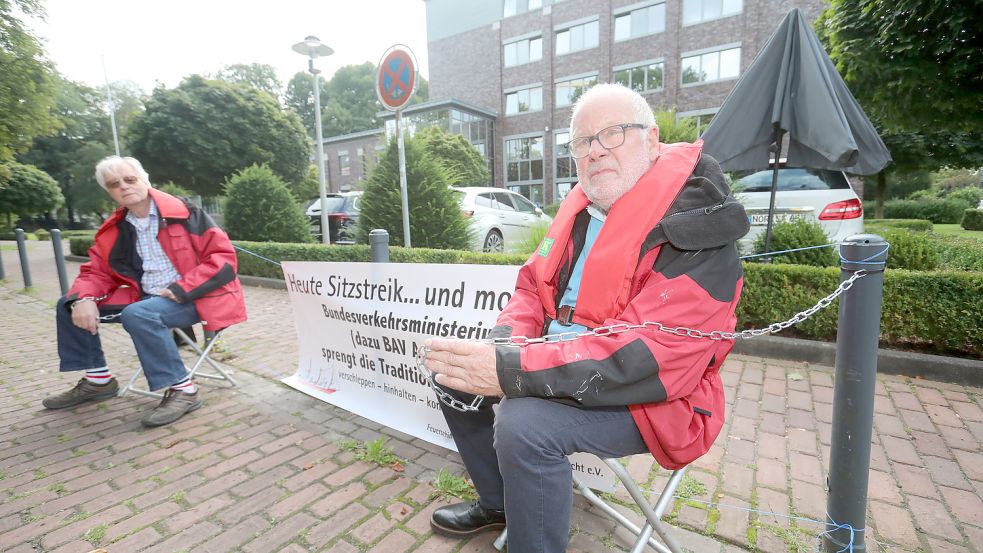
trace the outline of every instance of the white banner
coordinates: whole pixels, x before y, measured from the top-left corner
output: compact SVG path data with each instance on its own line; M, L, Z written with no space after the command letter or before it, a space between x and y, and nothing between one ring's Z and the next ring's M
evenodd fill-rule
M510 299L518 271L518 266L369 263L283 262L282 267L297 326L299 356L297 373L282 381L300 391L411 436L454 450L457 450L437 403L436 397L415 363L414 354L428 336L468 339L485 338L494 325L497 315ZM580 478L594 489L613 492L615 479L608 468L593 455L577 454L570 459Z

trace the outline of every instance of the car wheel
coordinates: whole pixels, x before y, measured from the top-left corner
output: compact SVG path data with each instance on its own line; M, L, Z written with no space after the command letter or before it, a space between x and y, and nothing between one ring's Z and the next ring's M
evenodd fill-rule
M501 233L496 230L491 230L485 238L482 250L486 253L500 253L504 252L504 242Z

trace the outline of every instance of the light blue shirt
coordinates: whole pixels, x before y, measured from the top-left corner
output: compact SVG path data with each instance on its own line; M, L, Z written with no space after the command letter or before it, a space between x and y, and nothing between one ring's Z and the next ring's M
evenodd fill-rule
M605 221L597 216L591 211L591 218L588 226L584 245L571 273L567 286L560 300L560 305L575 307L578 296L583 271L587 257L595 242ZM550 324L547 334L556 334L570 332L582 332L587 330L586 326L575 323L565 326L554 320Z
M141 287L146 294L157 295L170 284L180 279L181 276L166 255L157 239L160 219L155 203L151 200L149 216L145 218L139 218L129 211L126 216L126 221L130 223L136 231L136 249L142 260L143 275L141 279Z

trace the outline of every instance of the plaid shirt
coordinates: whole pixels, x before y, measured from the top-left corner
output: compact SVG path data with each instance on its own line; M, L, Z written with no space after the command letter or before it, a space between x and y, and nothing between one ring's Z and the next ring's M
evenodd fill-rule
M164 252L157 238L160 218L155 204L151 200L149 216L142 219L137 217L131 212L127 212L126 219L135 229L137 236L136 242L137 252L143 260L143 275L141 281L141 287L146 294L157 295L170 284L180 279L180 275Z

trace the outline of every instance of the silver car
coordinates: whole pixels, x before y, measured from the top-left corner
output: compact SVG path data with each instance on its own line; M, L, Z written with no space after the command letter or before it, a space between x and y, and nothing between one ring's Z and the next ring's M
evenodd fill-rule
M531 235L534 228L548 226L552 219L522 195L502 188L488 187L452 187L453 191L458 195L462 210L469 221L474 238L473 249L492 253L521 250Z
M843 172L831 170L781 167L779 173L773 223L795 220L802 220L819 223L832 243L852 235L864 232L863 205ZM750 253L757 236L765 231L767 225L773 169L740 175L732 185L733 194L744 206L751 224L751 231L737 243L742 253Z

